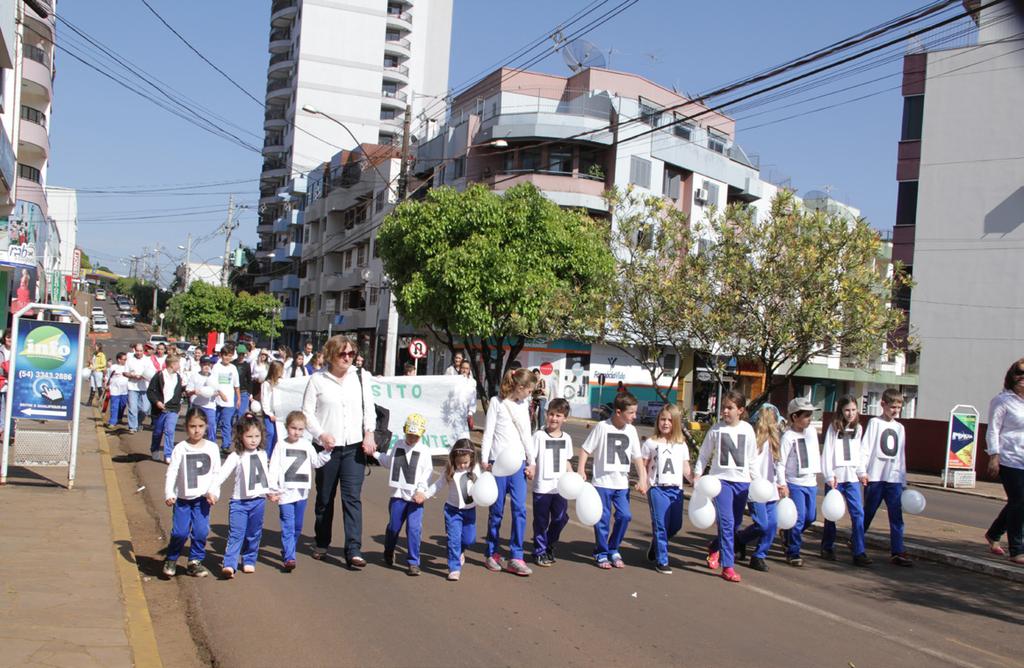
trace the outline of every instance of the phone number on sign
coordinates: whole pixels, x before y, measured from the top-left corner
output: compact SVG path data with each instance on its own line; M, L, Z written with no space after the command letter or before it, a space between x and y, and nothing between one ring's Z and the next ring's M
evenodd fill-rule
M66 372L50 372L30 370L22 370L17 373L18 378L24 379L33 378L43 378L55 380L72 381L73 379L73 374Z

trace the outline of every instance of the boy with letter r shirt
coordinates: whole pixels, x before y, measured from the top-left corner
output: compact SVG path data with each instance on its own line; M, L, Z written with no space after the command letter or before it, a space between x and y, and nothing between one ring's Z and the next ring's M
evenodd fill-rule
M631 462L635 466L639 480L636 488L642 493L647 492L647 478L642 456L638 433L632 423L636 418L638 402L634 396L626 391L617 395L613 403L614 413L610 418L597 424L582 445L577 472L586 480L585 467L590 455L594 455L594 486L601 497L603 510L601 518L595 526L595 549L594 554L598 567L604 569L625 567L619 549L631 519L629 504L629 484L628 475ZM612 507L616 513L614 526L610 527Z

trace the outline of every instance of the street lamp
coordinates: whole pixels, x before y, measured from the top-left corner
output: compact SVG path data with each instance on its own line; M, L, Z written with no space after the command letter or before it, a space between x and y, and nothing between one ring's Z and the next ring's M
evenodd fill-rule
M165 313L160 313L159 315L160 323L159 332L162 336L163 332L163 326L165 315Z

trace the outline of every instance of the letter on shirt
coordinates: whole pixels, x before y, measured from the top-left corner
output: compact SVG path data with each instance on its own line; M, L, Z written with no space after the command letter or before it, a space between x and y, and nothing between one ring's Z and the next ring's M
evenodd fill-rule
M198 492L199 478L207 474L212 470L212 464L210 456L206 453L186 453L184 458L186 490L190 496Z
M891 459L896 457L898 453L899 443L898 433L893 429L887 428L880 434L879 447L882 457Z
M248 494L255 495L261 492L265 493L268 489L268 478L261 459L257 455L248 456L248 469L246 477L246 489Z
M855 435L855 430L842 430L842 442L843 444L841 464L845 465L849 465L853 464L852 460L851 445L851 440Z
M415 451L410 454L408 450L404 449L396 449L392 463L391 470L391 482L402 488L410 487L415 484L415 474L419 458L421 453ZM399 472L405 482L403 483L399 478Z
M297 487L308 486L310 482L310 477L308 473L301 471L308 458L307 452L303 449L297 448L295 449L285 449L285 456L291 460L291 463L285 471L284 476L284 482L286 487Z
M806 439L802 438L797 438L797 444L798 466L801 471L805 470L809 467Z
M719 465L724 468L737 468L742 469L745 465L745 434L738 434L738 444L732 440L732 435L726 432L720 432L720 449L719 447L720 458Z
M545 441L545 449L546 453L545 458L550 460L550 465L546 465L541 468L545 479L553 479L555 475L561 473L560 468L561 451L565 447L566 443L564 439L549 439Z
M613 433L609 433L606 437L606 458L605 462L608 468L617 467L624 465L628 471L629 461L628 451L629 447L629 439L625 434Z
M470 477L468 473L462 473L457 480L457 484L460 496L463 506L468 506L474 502L469 490Z

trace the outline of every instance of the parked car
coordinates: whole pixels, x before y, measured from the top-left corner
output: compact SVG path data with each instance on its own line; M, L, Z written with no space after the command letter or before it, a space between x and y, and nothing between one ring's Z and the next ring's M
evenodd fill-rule
M107 320L105 318L95 317L92 321L92 332L103 333L109 332L109 328Z
M150 337L148 342L154 346L160 343L168 344L168 337L164 335L158 334L152 334Z
M96 300L101 301L105 301L107 298L105 289L97 289L95 295Z
M115 320L116 327L129 328L133 328L135 325L135 318L129 313L122 312L118 314Z
M93 315L103 315L104 311L102 307L98 306L93 306L92 311Z

